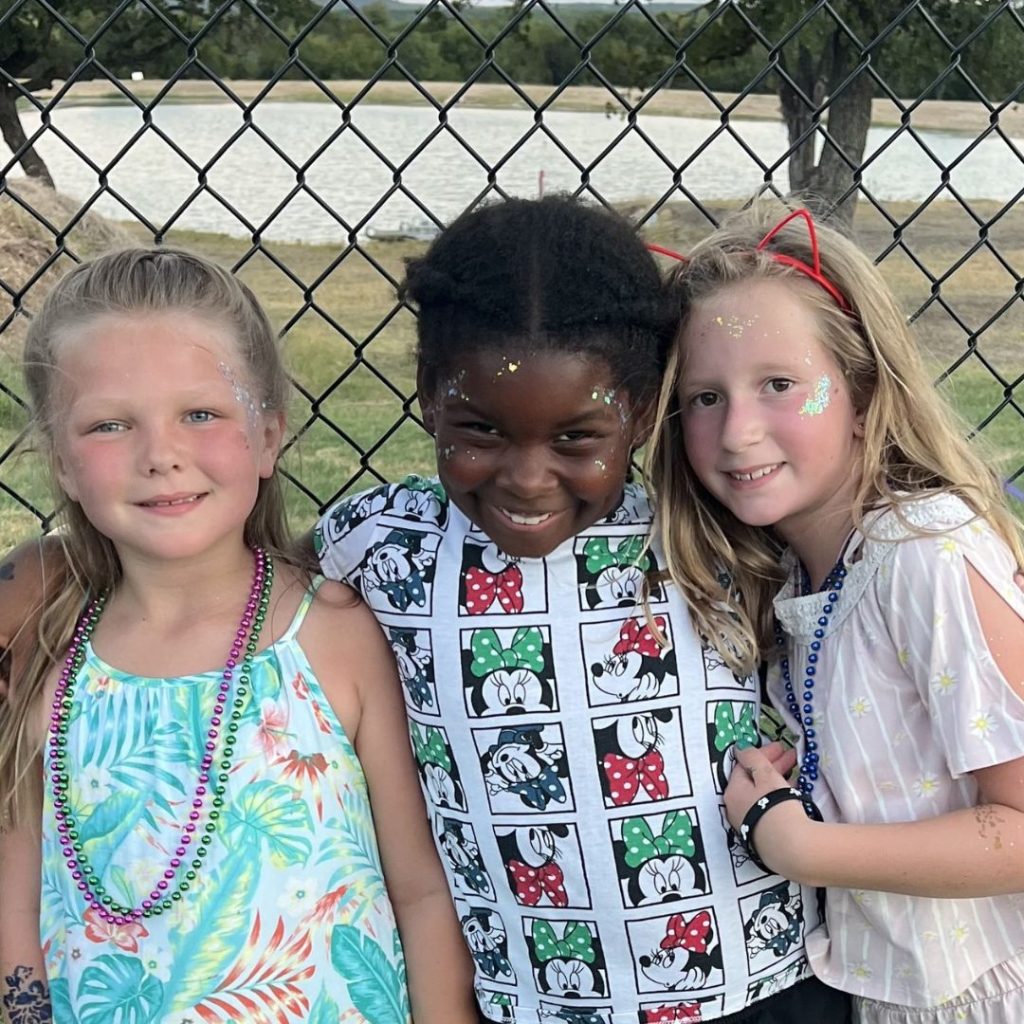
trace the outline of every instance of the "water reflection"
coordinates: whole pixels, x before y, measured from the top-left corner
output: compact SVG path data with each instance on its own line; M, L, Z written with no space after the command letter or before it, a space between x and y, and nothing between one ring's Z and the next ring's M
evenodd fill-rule
M61 191L84 200L94 193L103 174L111 192L96 203L97 211L116 217L134 216L126 205L160 228L173 219L177 227L286 240L339 241L353 229L392 228L422 214L413 196L444 222L458 213L493 181L510 194L536 195L541 172L547 190L574 189L585 179L609 201L659 197L673 189L673 176L700 199L746 197L769 177L786 187L786 132L779 122L735 120L726 128L714 120L640 115L635 127L602 113L550 112L538 126L528 110L456 109L443 120L429 107L357 106L344 128L341 109L326 103L267 103L257 107L248 126L235 105L189 104L156 106L150 129L137 109L125 106L71 107L53 112L53 127L37 144ZM973 139L966 135L926 131L893 139L894 129L876 128L869 132L863 180L867 189L880 200L920 200L941 187L944 165L954 164L948 183L963 197L1008 200L1024 189L1024 163L1004 141L992 136L964 156ZM27 132L39 127L36 114L24 115ZM58 137L58 133L84 152L85 160ZM386 204L370 217L370 210L385 195ZM271 142L287 154L294 167L276 153ZM176 154L161 132L187 155Z

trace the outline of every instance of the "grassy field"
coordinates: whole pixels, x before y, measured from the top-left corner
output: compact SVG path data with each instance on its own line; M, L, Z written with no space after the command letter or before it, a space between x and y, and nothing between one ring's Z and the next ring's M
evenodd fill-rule
M289 485L289 503L294 529L307 529L320 506L341 492L371 485L376 479L364 464L386 478L433 468L433 449L429 438L405 412L414 406L413 316L396 304L393 286L371 260L393 279L401 278L405 258L422 251L421 243L366 243L339 262L337 246L271 243L255 254L244 239L177 231L166 242L190 247L232 267L241 261L240 276L253 287L284 334L287 361L298 387L312 396L313 404L297 391L291 422L297 438L285 457L284 465L314 496ZM973 427L983 422L1004 401L1003 388L993 371L1012 384L1024 375L1021 300L1012 301L1016 279L996 258L983 250L941 281L941 302L933 302L918 320L921 339L936 378L955 366L940 388ZM902 237L913 258L896 248L882 265L908 313L916 312L933 294L935 278L943 278L979 236L976 224L948 203L936 203L907 225ZM39 521L10 495L8 488L47 512L52 506L37 457L30 453L0 457L0 549L36 532ZM985 427L982 437L1010 473L1024 464L1024 418L1008 405ZM708 225L692 207L681 205L666 208L645 232L649 240L684 249L706 231ZM48 241L32 224L17 225L23 259L17 267L3 242L4 207L0 205L0 278L19 286L47 252ZM1014 210L999 218L988 235L1011 267L1024 265L1024 213ZM19 348L25 320L19 318L0 337L0 385L20 394ZM134 236L136 229L87 221L69 238L83 255ZM863 203L857 215L857 236L870 254L881 253L893 240L892 227ZM26 425L25 413L14 400L0 393L0 453L17 438ZM54 268L27 292L25 303L34 308L60 268ZM916 206L894 204L887 211L900 222L912 217ZM971 348L955 314L976 334ZM997 208L976 204L983 217L993 217ZM1005 306L1009 307L982 331L982 327ZM8 313L0 304L0 321Z

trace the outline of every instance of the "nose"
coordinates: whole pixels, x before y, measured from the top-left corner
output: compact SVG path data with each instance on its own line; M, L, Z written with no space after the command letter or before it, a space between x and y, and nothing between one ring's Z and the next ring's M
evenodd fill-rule
M547 494L552 488L554 479L550 463L543 449L539 446L509 446L502 458L498 480L502 488L511 496L527 501Z
M140 468L147 476L162 475L182 468L183 462L181 446L174 426L150 425L143 429L142 443L140 447Z
M759 442L764 437L764 428L755 403L741 400L730 400L727 406L722 427L721 445L730 452L741 452Z

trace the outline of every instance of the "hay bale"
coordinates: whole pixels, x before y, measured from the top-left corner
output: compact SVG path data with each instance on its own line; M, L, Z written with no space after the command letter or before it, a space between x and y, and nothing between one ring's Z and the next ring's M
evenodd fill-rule
M71 257L63 253L54 258L57 251L55 232L64 233L81 209L80 201L59 193L30 177L7 182L7 192L0 194L0 325L16 307L19 313L0 334L0 349L8 353L20 351L25 325L24 313L31 313L60 276L75 264ZM90 258L103 252L133 244L132 236L125 226L89 211L67 233L64 244L80 258Z

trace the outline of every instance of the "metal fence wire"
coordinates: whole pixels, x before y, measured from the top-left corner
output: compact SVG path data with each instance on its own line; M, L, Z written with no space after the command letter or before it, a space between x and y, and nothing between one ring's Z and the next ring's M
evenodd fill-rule
M936 382L1009 459L1006 489L1018 500L1024 484L1024 417L1020 337L1024 233L1016 202L1024 192L1024 113L1016 110L1024 78L1024 25L1019 2L854 3L849 0L580 4L527 0L504 7L432 0L419 7L355 0L120 0L0 0L0 97L17 101L24 138L3 125L10 156L0 159L0 502L26 528L48 527L54 507L21 454L28 419L16 365L23 326L57 275L113 238L184 244L216 255L252 283L282 328L298 394L285 468L301 523L339 494L410 469L429 470L433 453L417 419L411 363L412 314L393 297L404 257L421 249L424 241L384 242L403 219L428 235L464 206L550 185L623 210L651 240L683 249L756 188L786 194L794 174L827 191L839 216L853 219L853 233L891 276L935 366ZM373 170L359 202L337 198L343 163L324 174L324 159L356 151ZM855 99L873 96L876 128L849 126ZM206 110L224 127L215 142L196 146ZM158 148L161 158L133 185L126 171ZM275 184L255 208L245 197L264 182L272 166ZM296 132L316 118L330 126L304 142ZM116 141L92 145L116 111ZM442 87L426 76L454 70L462 80ZM38 188L38 159L59 195ZM898 177L911 163L919 169L916 186ZM218 105L182 105L202 91ZM286 105L296 91L319 106ZM381 124L404 140L381 142ZM489 126L500 115L505 135Z

